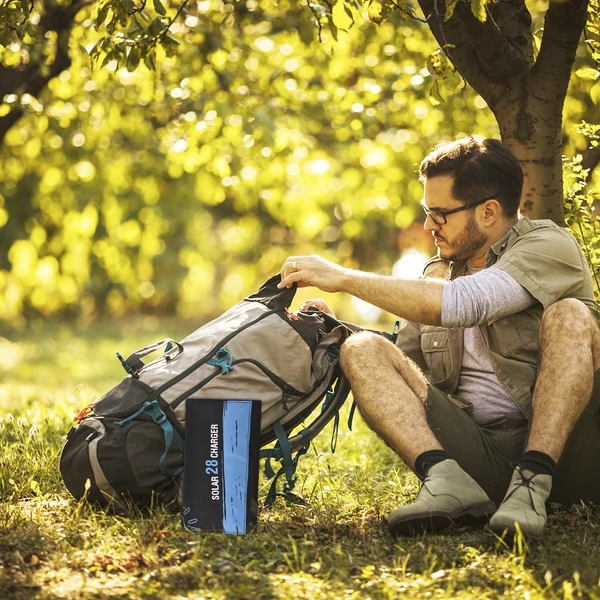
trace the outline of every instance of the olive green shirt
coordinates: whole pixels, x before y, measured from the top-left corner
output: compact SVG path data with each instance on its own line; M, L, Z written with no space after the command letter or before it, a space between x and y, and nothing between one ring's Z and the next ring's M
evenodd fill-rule
M551 304L563 298L577 298L593 311L595 307L592 279L588 265L581 249L572 234L548 220L532 221L522 216L507 233L489 249L486 258L486 266L501 269L511 276L537 300L536 304L526 310L480 325L481 333L490 355L496 376L522 413L529 419L532 413L531 402L539 355L539 328L543 311ZM458 384L462 362L463 329L423 325L405 321L398 335L397 345L429 375L430 383L446 393L453 394ZM464 275L467 261L449 263L435 258L426 267L424 276L451 279Z

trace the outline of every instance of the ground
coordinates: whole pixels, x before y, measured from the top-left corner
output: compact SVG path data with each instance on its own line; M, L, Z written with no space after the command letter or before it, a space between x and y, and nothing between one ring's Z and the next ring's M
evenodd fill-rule
M353 432L342 421L335 455L329 448L331 428L325 431L300 463L298 490L309 506L292 505L279 498L272 509L261 509L257 529L244 537L182 532L178 516L165 510L114 516L74 501L63 487L57 467L63 439L78 411L118 382L124 374L116 358L163 337L180 337L195 327L189 323L141 318L121 322L90 325L33 322L20 332L8 327L0 330L0 598L4 600L34 598L207 598L212 599L337 598L600 598L600 507L550 507L548 537L532 546L519 539L509 545L486 529L453 529L445 534L395 540L388 536L384 515L396 506L410 501L418 492L417 478L356 418ZM262 476L260 494L264 499L269 483Z

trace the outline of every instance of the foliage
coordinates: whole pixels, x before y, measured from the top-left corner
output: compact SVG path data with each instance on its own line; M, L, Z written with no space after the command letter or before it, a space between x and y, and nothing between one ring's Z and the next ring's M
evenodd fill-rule
M301 460L298 486L309 505L306 509L279 501L272 510L261 509L257 531L246 536L198 535L181 531L178 515L162 510L121 516L93 510L70 499L56 470L62 439L78 410L118 381L123 372L114 355L115 349L125 353L165 334L178 337L180 324L141 319L111 326L104 323L80 330L56 322L9 337L0 337L0 597L9 599L48 598L179 598L183 597L228 598L444 598L545 598L600 597L597 524L600 510L592 507L551 508L548 539L530 548L521 541L511 548L483 529L453 529L446 534L394 540L386 532L384 515L399 504L410 501L419 489L417 480L356 416L353 433L341 426L336 454L329 453L329 430L317 439L315 447ZM269 483L261 479L261 499L265 496Z
M577 239L584 252L591 269L597 303L600 299L600 215L597 211L598 202L595 191L589 188L587 183L589 172L582 167L582 155L577 155L574 159L565 162L566 176L567 185L565 203L565 212L567 225ZM595 138L600 127L584 124L581 130L592 136L592 145L597 145ZM600 314L596 314L598 318L600 322Z
M425 30L407 27L401 19L389 20L376 29L361 21L335 43L323 31L323 44L307 45L316 31L306 12L281 2L276 16L270 2L223 24L225 5L217 1L200 5L201 17L186 17L178 33L182 41L176 57L167 58L158 47L160 69L151 73L144 64L132 73L112 60L102 69L93 69L80 48L95 44L91 13L71 31L71 68L50 82L48 93L27 103L28 114L7 134L0 160L0 269L0 315L9 320L24 314L70 312L121 314L133 310L171 311L176 307L185 314L213 314L232 304L277 270L288 253L320 251L348 265L386 270L407 245L426 245L417 225L421 190L413 169L433 144L458 132L495 134L495 125L480 98L470 90L437 108L426 99L432 77L423 65L434 44ZM285 23L278 16L285 9Z
M34 94L17 91L0 98L0 119L23 113L6 135L0 153L0 319L20 322L35 315L120 315L137 310L208 317L225 309L278 270L287 254L318 251L343 264L387 272L402 250L414 245L434 251L420 229L420 187L414 174L415 166L436 142L461 134L498 135L497 124L482 98L473 92L435 42L417 10L408 3L369 3L367 14L381 25L374 27L356 6L345 3L299 6L289 1L204 2L146 3L103 1L89 4L47 1L31 4L0 0L6 21L0 20L0 81L15 80L38 64L40 77L66 55L71 67L49 78L48 87ZM600 85L582 46L565 108L565 153L583 152L588 142L573 124L593 114ZM533 6L533 31L541 29L544 8ZM67 23L66 14L74 21L63 31L51 23ZM483 3L470 3L470 11L479 11Z

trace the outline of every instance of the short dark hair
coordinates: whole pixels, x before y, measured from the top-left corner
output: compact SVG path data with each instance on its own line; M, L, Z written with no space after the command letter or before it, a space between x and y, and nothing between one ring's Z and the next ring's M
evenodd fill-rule
M498 200L506 217L516 217L519 208L523 183L523 172L518 160L514 154L498 140L479 136L472 136L439 145L423 159L419 168L419 178L422 182L433 177L447 175L454 178L452 192L454 197L466 204L492 196Z

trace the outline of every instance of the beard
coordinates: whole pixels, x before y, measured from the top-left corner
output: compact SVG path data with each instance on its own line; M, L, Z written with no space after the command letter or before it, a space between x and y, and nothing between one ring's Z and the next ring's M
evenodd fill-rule
M438 255L441 259L449 261L458 261L467 260L473 257L477 252L487 242L487 237L483 231L479 228L473 215L472 214L463 231L456 236L452 241L450 241L440 236L437 238L446 242L448 249L443 250L438 246Z

